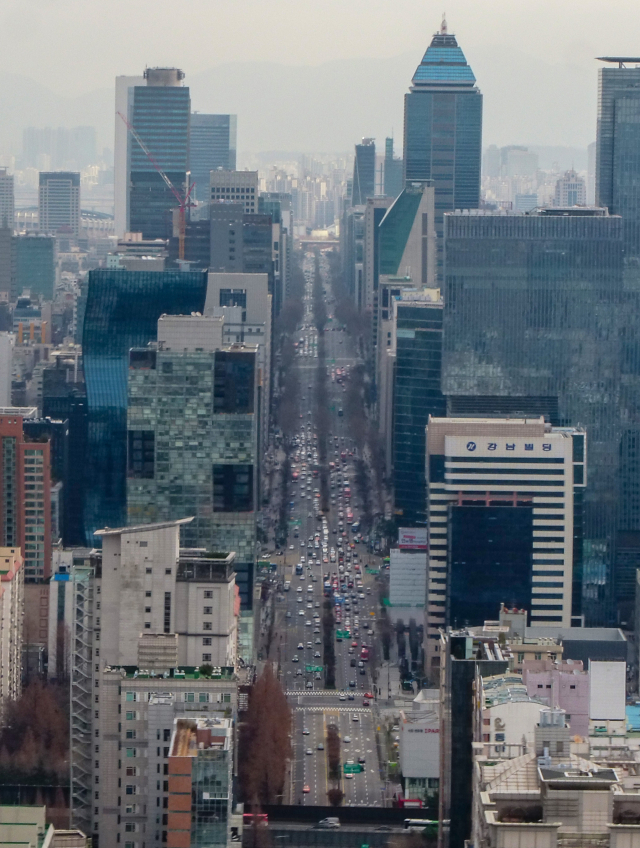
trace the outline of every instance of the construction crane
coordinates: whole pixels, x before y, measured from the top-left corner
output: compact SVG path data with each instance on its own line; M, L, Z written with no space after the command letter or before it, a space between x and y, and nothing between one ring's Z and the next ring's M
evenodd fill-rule
M138 133L133 126L121 112L118 112L119 117L123 120L129 131L149 160L173 194L178 202L179 224L179 249L178 254L180 260L184 260L185 256L186 209L195 205L190 199L195 183L191 184L185 197L176 189L166 174L162 169L143 141Z

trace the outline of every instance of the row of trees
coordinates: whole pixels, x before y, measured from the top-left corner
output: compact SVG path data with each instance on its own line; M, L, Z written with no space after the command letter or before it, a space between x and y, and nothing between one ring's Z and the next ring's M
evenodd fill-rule
M19 699L7 703L0 735L0 784L10 784L67 785L69 778L69 721L68 686L58 686L35 679L24 688Z
M291 711L281 686L274 674L271 663L267 663L261 675L256 681L251 691L248 708L239 730L239 777L241 794L244 801L255 806L282 803L288 764L292 755L291 737L292 719Z
M335 688L335 664L336 666L334 632L335 618L332 603L330 599L325 599L323 606L323 643L325 674L325 684L327 688Z

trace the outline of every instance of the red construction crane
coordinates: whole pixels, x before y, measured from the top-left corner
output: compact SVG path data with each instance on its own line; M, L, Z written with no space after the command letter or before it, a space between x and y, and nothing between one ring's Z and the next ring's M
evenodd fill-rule
M196 183L191 184L187 193L184 197L174 186L166 174L159 165L154 157L135 129L122 113L118 111L118 114L153 166L160 175L164 182L171 191L178 202L179 220L179 259L183 260L185 251L186 213L186 209L195 205L190 199L191 193Z

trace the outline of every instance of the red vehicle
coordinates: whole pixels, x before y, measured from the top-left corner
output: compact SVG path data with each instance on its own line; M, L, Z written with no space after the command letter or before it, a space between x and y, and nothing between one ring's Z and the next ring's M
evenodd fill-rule
M363 698L363 706L368 707L370 703L368 699L367 698Z
M350 498L351 496L351 491L350 487L345 487L344 491L344 495L346 498Z
M373 699L374 695L370 692L366 692L363 697L369 699Z
M255 823L257 825L268 824L268 815L263 813L243 813L243 824L246 826L251 826Z
M360 658L364 661L368 660L369 656L369 652L368 648L364 647L361 650Z
M347 456L346 451L342 451L341 454L341 459L343 462L347 462L346 461Z

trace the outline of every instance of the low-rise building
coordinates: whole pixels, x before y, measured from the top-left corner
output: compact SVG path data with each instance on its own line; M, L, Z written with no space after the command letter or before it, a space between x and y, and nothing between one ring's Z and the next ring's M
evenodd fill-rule
M586 738L589 734L589 674L583 668L582 662L571 660L561 661L545 659L524 661L523 666L522 679L529 695L550 707L558 707L566 711L565 719L573 734Z
M400 741L399 748L401 770L404 781L404 799L420 800L425 805L438 794L440 767L440 702L438 690L421 690L412 703L411 709L400 713L399 730Z

